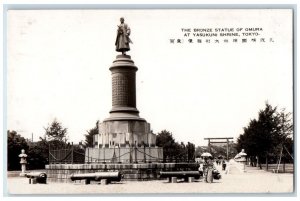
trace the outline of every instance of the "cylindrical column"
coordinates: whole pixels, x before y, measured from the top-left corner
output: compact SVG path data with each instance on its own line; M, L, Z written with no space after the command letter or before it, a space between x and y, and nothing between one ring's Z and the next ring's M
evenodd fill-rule
M129 55L117 55L116 59L112 65L109 69L112 75L112 108L110 112L111 114L110 119L114 119L119 118L117 119L139 118L139 112L136 107L136 72L138 69Z
M136 107L136 89L135 84L136 82L135 69L120 69L112 71L112 106L115 107Z
M229 160L229 139L227 139L227 143L226 152L226 160Z

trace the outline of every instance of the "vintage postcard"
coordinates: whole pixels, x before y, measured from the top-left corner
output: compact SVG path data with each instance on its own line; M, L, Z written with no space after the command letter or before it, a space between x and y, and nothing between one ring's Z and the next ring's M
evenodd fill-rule
M267 6L249 8L243 7L225 8L177 7L119 7L105 8L95 6L90 8L34 8L16 9L12 6L5 10L6 30L5 40L6 54L4 70L6 78L6 105L7 161L6 189L9 196L24 195L117 195L148 194L208 195L213 196L217 193L255 195L277 194L293 196L295 192L294 147L294 47L294 7Z

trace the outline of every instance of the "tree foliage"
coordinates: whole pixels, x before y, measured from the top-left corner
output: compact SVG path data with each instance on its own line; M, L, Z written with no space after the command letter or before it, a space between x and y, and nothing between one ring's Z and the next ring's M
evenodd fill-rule
M51 124L51 125L46 128L45 127L46 135L47 136L49 141L55 140L60 141L66 141L67 139L67 128L63 128L60 122L58 122L55 118L54 120Z
M46 164L49 164L49 144L45 139L41 138L40 139L40 140L36 142L28 142L29 147L28 152L28 161L27 159L28 164L28 166L27 164L28 169L44 169Z
M176 142L171 132L167 131L168 130L164 130L157 134L156 142L157 146L162 147L163 147L163 160L164 162L187 161L194 161L195 157L195 145L192 143L188 142L186 146L183 142L180 143Z
M64 128L61 123L54 119L54 121L46 128L45 129L45 134L46 138L44 140L48 141L52 147L62 147L67 145L67 128Z
M21 154L21 150L24 149L27 153L28 147L27 143L26 141L24 137L23 137L15 131L9 131L8 129L7 133L8 139L7 137L8 142L7 144L8 148L7 153L7 158L8 170L20 170L21 168L19 154Z
M243 128L244 132L239 137L237 141L237 148L239 151L244 148L250 159L257 158L259 159L259 165L262 160L270 156L274 156L277 157L279 153L283 146L291 142L292 138L293 129L293 125L290 113L285 113L285 111L277 112L277 107L273 108L270 104L266 103L264 110L260 110L258 114L258 119L254 119L250 120L249 125Z
M15 131L7 131L8 149L8 170L21 170L20 161L19 155L23 148L28 156L27 159L27 169L44 169L46 164L49 164L49 148L54 149L61 149L66 148L70 145L67 142L67 128L63 128L62 124L55 119L45 130L45 137L43 138L39 137L39 141L35 142L26 141L25 138L20 135Z
M86 147L91 147L95 146L93 144L93 137L94 135L99 133L99 129L98 125L99 123L99 119L96 123L95 127L90 129L90 130L87 131L87 134L85 134L85 141L84 143Z
M187 157L188 161L194 161L195 159L195 145L193 143L189 142L188 142L186 146L187 152L188 153Z

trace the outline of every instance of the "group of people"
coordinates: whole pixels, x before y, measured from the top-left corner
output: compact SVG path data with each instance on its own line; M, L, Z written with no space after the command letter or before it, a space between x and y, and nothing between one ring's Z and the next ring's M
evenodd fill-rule
M201 164L200 165L200 169L202 169L203 173L204 182L207 183L212 183L214 178L213 172L215 168L214 163L213 157L209 156L210 157L203 157L203 160ZM226 170L227 162L223 159L221 160L216 160L216 164L219 165L223 164L222 165L222 170L224 171Z
M227 163L226 165L226 163L225 159L217 159L216 162L217 165L222 165L222 170L225 171Z

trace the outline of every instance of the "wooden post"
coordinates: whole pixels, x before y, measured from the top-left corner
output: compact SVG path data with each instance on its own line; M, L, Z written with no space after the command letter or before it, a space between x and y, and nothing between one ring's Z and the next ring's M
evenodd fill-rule
M227 146L226 153L227 155L226 156L228 161L229 159L229 139L227 139Z
M277 167L277 173L278 173L281 161L282 153L283 149L283 145L281 149L279 161Z

